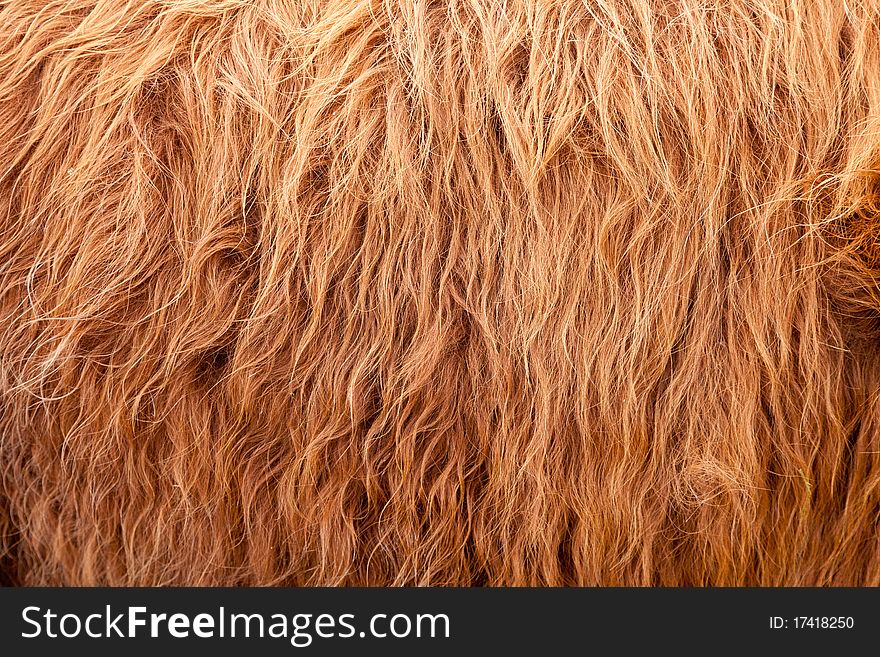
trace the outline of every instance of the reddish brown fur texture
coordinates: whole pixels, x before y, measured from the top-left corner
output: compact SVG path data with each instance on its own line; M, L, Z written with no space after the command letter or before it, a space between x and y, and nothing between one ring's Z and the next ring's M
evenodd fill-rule
M0 0L0 568L5 583L147 585L880 585L880 1L871 0Z

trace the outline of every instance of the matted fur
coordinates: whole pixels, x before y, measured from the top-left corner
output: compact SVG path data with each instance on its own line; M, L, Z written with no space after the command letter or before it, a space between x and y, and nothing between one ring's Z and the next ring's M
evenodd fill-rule
M0 0L0 551L4 581L21 584L564 585L880 585L880 0L215 0Z

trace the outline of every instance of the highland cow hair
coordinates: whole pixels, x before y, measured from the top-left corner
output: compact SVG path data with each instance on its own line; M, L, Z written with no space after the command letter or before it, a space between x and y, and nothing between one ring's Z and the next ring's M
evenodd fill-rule
M0 570L7 585L878 585L880 576L880 0L0 0Z

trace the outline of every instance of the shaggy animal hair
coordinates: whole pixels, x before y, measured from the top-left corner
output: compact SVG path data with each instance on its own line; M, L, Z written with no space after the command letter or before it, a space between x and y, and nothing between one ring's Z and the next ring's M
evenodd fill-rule
M879 585L880 570L880 0L0 0L0 558L4 581L14 584L203 585Z

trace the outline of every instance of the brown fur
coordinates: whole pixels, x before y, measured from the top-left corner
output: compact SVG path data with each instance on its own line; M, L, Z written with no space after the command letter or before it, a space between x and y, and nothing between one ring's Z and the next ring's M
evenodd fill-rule
M880 585L880 2L876 0L385 0L0 0L0 568L7 584L564 585Z

